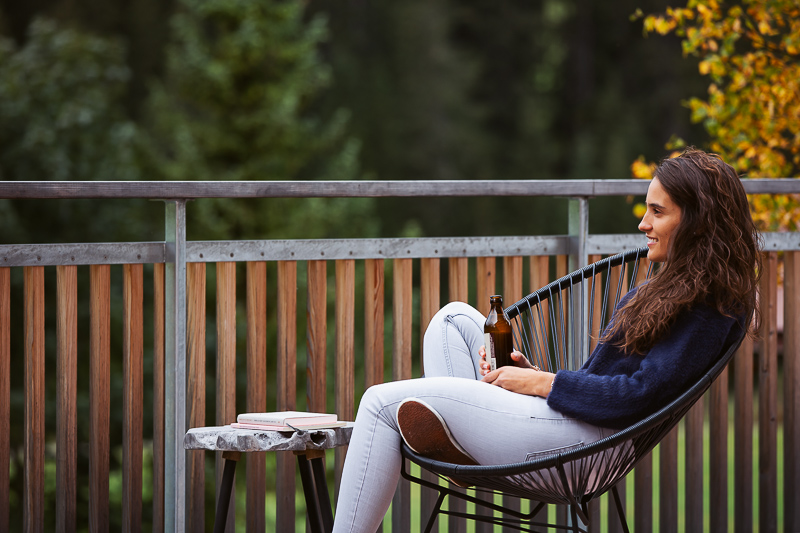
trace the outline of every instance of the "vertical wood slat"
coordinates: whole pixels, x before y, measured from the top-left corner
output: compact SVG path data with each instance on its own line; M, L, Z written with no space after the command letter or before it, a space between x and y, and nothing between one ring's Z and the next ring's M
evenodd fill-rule
M56 485L58 489L56 496L56 527L58 531L73 532L76 528L77 464L77 332L77 265L57 266L57 400L57 430Z
M440 307L440 292L441 288L440 283L441 275L439 258L424 258L420 260L420 277L420 346L423 346L424 335L431 320ZM424 374L423 350L420 348L420 364L421 374Z
M9 515L9 490L10 472L9 465L11 458L11 442L9 436L11 432L11 295L11 269L7 267L0 267L0 531L8 531Z
M476 260L476 296L477 302L476 309L485 316L489 314L491 306L490 300L490 296L497 294L496 283L497 274L495 257L478 257ZM475 521L475 533L489 533L493 530L493 526L488 523L480 521ZM483 506L476 505L475 510L476 514L483 516L492 516L492 510ZM478 493L474 496L485 500L490 497ZM507 304L513 302L510 297L503 303Z
M164 479L165 471L165 341L165 264L156 262L153 266L153 334L154 338L153 355L153 494L152 523L153 533L163 533L164 529L165 505Z
M449 258L449 272L448 287L449 299L451 302L456 301L468 302L469 298L468 289L469 289L468 258ZM465 531L466 525L466 520L455 517L449 517L448 522L448 531L452 533ZM465 512L466 508L466 503L461 499L451 498L449 502L449 510L457 512ZM455 485L451 484L451 488L459 490Z
M510 305L516 302L522 298L522 292L523 262L521 256L508 256L503 258L503 293L504 305ZM509 508L519 511L521 508L521 498L503 495L503 504ZM508 528L503 529L508 531Z
M734 529L736 533L749 533L753 531L753 398L753 340L749 337L745 337L735 356L734 435Z
M606 311L606 322L610 320L615 308L615 300L618 288L620 291L620 297L624 296L628 288L628 272L624 267L620 266L611 268L608 275L609 279L609 293ZM620 533L623 531L613 499L610 495L607 499L608 511L608 531L611 533ZM623 510L627 509L627 478L624 478L616 484L622 504Z
M187 384L187 397L190 428L205 426L206 399L205 395L206 379L206 263L187 263L186 268L187 289L186 293L187 303L187 357L188 361ZM203 531L205 527L205 468L204 451L200 450L189 451L187 468L188 478L188 494L187 531Z
M45 332L44 267L24 267L24 290L25 372L24 447L25 451L23 512L24 531L31 533L44 532L44 519L45 405Z
M800 447L800 251L784 252L784 348L783 352L784 362L784 465L784 531L800 531L800 463L796 452Z
M123 268L123 495L122 518L124 531L141 532L142 484L143 374L143 266L139 264L125 264Z
M265 412L267 405L267 330L266 309L267 293L266 262L246 262L246 312L247 334L246 362L247 366L247 412ZM265 511L266 487L266 452L255 452L246 454L246 529L249 533L266 531ZM309 391L311 391L313 379L309 377ZM309 360L312 360L312 350L309 350ZM311 277L308 285L311 287Z
M545 286L551 281L550 270L550 256L542 255L544 256L530 256L529 261L529 270L531 293ZM543 342L543 337L550 329L548 317L549 309L549 301L545 301L540 304L541 313L545 323L541 323L538 316L534 316L533 320L539 335L539 343ZM541 511L537 515L537 520L547 521L543 519L547 516L549 506L545 505ZM549 360L546 358L537 363L544 371L550 371ZM526 355L533 357L534 353ZM530 342L536 342L535 338Z
M510 305L520 300L523 296L523 258L520 256L509 256L503 258L503 287L504 301L505 305Z
M685 430L685 475L684 484L685 490L684 494L685 502L685 524L683 529L687 531L703 531L703 449L704 397L700 397L684 418Z
M495 257L478 257L476 261L476 296L477 302L476 309L481 312L484 316L488 316L491 307L490 302L490 296L496 294L496 261ZM509 300L505 300L506 304L514 303Z
M335 387L335 408L340 420L354 420L355 410L354 391L355 387L354 374L355 370L354 355L354 315L353 311L355 300L354 290L355 264L353 260L337 260L335 264L335 335L336 349L335 374L336 378ZM337 495L341 479L341 474L346 454L347 447L338 447L335 452L335 484Z
M684 482L685 490L684 494L685 500L685 521L683 529L689 531L703 531L704 507L703 479L704 473L704 433L705 397L700 397L685 417L685 478Z
M550 256L530 256L530 285L532 292L544 287L550 282L549 266ZM533 317L535 327L538 334L538 341L540 344L544 342L544 337L549 331L549 322L548 318L549 308L549 301L544 301L539 305L544 322L540 321L538 314ZM550 370L549 359L543 359L537 363L545 372ZM530 342L537 342L536 337ZM532 357L535 352L527 355ZM542 346L541 350L545 350Z
M327 360L327 261L315 260L307 262L307 272L308 282L306 311L307 315L307 332L306 336L308 353L306 374L307 378L307 401L308 409L313 412L327 412L326 397L327 382L326 378Z
M91 265L90 270L90 391L89 414L90 419L89 500L89 525L91 531L109 531L109 469L110 447L109 441L110 397L110 265Z
M440 307L440 258L421 258L420 263L420 368L420 373L424 376L423 344L425 332L431 320ZM438 493L434 490L426 487L420 487L420 531L424 531L429 517L433 510ZM424 469L421 472L422 478L433 483L437 482L438 476ZM432 531L438 531L438 518Z
M412 276L412 259L394 259L393 309L393 380L411 379L412 375L412 309Z
M591 329L589 332L589 352L591 353L597 344L601 331L601 326L600 321L602 301L602 276L596 276L588 279L587 302L587 320L591 320ZM601 510L600 501L596 499L589 502L588 507L588 513L589 523L588 532L593 533L601 532ZM590 254L588 257L588 265L600 261L602 256L598 254Z
M394 259L393 264L394 273L393 278L393 380L398 381L412 378L412 342L413 312L412 302L413 280L412 259ZM404 478L400 478L392 506L392 523L393 531L410 531L410 482Z
M761 348L759 356L759 524L759 533L769 533L777 531L777 378L778 371L777 356L777 252L768 252L764 257L760 291L760 300L762 308Z
M635 493L634 506L634 529L643 533L649 533L653 527L653 482L652 475L653 471L652 462L652 451L643 457L637 465L634 472L634 489ZM638 286L645 280L651 262L645 257L640 259L636 279L636 286Z
M710 436L709 459L710 465L709 480L710 502L709 523L711 531L728 531L728 429L729 425L728 408L728 369L725 367L716 381L711 385L709 397L709 416Z
M297 322L297 261L279 261L278 265L277 280L278 291L277 308L277 320L278 336L276 377L277 391L277 410L294 410L296 406L296 372ZM295 523L295 473L294 458L291 452L277 452L276 491L276 531L294 531Z
M591 323L591 327L589 345L589 351L592 352L596 346L602 332L601 316L602 298L602 275L596 275L588 280L587 305L589 308L587 316ZM591 264L601 260L602 255L588 255L588 263Z
M635 492L634 509L634 532L650 533L653 529L653 474L652 451L637 464L634 470L634 488Z
M236 262L217 262L216 267L216 317L217 339L216 368L216 425L225 425L236 421L236 307ZM226 529L227 533L233 533L235 529L235 487L233 487L230 497L230 504ZM216 501L219 497L219 488L221 483L224 466L224 460L221 452L216 452L216 484L217 490Z
M365 263L365 352L364 356L365 362L365 388L383 382L384 370L384 277L384 259L367 259Z
M469 297L468 258L460 257L449 259L449 301L458 301L469 302Z
M660 476L659 483L660 487L659 526L659 532L677 532L678 515L677 478L678 426L676 425L664 438L659 445L659 468Z
M10 452L10 267L0 267L0 531L8 531L10 518L9 513Z

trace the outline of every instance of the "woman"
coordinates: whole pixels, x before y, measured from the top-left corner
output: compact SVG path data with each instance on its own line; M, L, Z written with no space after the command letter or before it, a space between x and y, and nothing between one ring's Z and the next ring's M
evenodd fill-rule
M499 464L520 462L604 438L659 409L694 382L715 360L726 343L739 334L754 307L759 265L758 236L751 218L745 193L735 171L715 155L689 148L677 158L664 160L657 169L647 192L647 210L638 228L647 236L649 260L665 264L649 282L628 293L618 306L613 320L585 365L578 371L542 372L516 350L512 355L515 365L488 371L483 344L483 315L460 301L446 306L433 317L424 337L423 352L426 378L388 383L369 388L361 401L341 481L334 531L375 532L391 502L401 466L401 438L415 451L435 459L464 464ZM498 435L502 435L504 446L496 446Z

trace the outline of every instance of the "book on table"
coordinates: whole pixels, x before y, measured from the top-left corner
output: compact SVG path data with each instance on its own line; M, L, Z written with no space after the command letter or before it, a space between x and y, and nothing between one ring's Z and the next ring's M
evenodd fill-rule
M290 411L276 412L252 413L238 414L236 423L231 424L232 427L242 429L253 429L283 431L292 431L296 428L304 430L334 428L345 426L346 422L337 421L337 414Z

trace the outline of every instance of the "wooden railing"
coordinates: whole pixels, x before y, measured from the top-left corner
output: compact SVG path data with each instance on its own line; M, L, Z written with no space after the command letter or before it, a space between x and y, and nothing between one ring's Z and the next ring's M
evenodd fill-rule
M140 531L144 519L157 531L197 531L207 528L206 472L203 452L184 453L180 444L186 427L231 423L239 411L284 409L335 410L342 419L353 419L360 394L373 383L415 377L423 371L418 345L429 319L448 300L466 300L486 313L489 295L499 291L511 302L582 263L641 244L641 237L588 235L588 195L643 194L644 182L432 182L424 185L387 182L321 184L312 191L303 184L237 184L111 183L0 183L0 198L109 197L171 198L273 196L372 196L573 195L569 235L534 237L281 241L185 242L185 202L168 203L167 237L164 242L81 245L0 245L0 532L20 523L25 531L90 529L104 532L118 513L125 531ZM658 447L657 462L646 460L633 471L627 512L636 531L706 530L793 531L800 526L800 468L795 451L800 445L800 346L800 234L767 234L761 292L763 327L759 342L746 341L738 353L730 380L727 371L675 432ZM264 531L267 494L274 492L275 531L293 531L296 520L294 458L279 453L276 462L260 453L246 456L245 523L248 531ZM392 510L392 531L418 530L411 522L411 508L431 509L428 496L412 502L408 486L401 482ZM800 192L800 180L746 181L750 193ZM779 353L778 310L779 271L783 281L783 348ZM109 476L121 475L121 503L110 501ZM45 497L48 475L55 463L55 505ZM122 367L122 395L114 394L111 367ZM330 463L337 484L346 450L340 449ZM11 419L24 421L23 435L11 434ZM298 372L305 373L306 397L298 396ZM122 410L122 428L113 428L110 414ZM601 508L593 507L594 531L600 531ZM55 375L55 397L46 390L46 377ZM152 452L152 469L143 467L143 452ZM143 472L152 470L152 487L143 487ZM11 410L12 397L23 397L23 409ZM112 329L111 315L121 316L121 331ZM205 417L209 401L217 406L213 420ZM147 409L152 409L152 428L143 425ZM55 274L54 298L44 288ZM206 398L208 379L213 380L214 398ZM55 323L48 315L50 300L55 302ZM143 507L143 493L152 495L152 506ZM608 531L619 531L613 512ZM208 335L216 339L216 349L207 349ZM783 452L779 453L779 427L783 432ZM758 460L753 464L754 441L758 446ZM120 353L111 351L119 338Z

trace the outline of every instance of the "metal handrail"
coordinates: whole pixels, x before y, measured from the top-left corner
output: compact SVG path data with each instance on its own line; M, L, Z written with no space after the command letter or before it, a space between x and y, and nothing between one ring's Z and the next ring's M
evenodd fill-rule
M369 181L110 181L10 181L0 182L0 199L100 199L123 198L158 199L244 198L382 197L541 196L583 197L634 195L645 195L649 182L641 179L622 179L616 180L588 179L568 180L507 180ZM800 179L791 178L742 179L747 194L800 194Z

